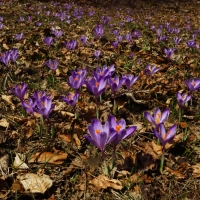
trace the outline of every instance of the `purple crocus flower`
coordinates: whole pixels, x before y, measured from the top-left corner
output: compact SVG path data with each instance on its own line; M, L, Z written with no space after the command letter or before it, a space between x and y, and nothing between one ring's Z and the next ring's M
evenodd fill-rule
M167 119L169 117L170 111L168 108L163 111L163 114L159 108L156 108L154 111L154 117L151 116L151 114L145 111L144 113L144 117L150 122L156 126L158 129L159 124L164 123Z
M98 26L97 24L94 30L94 33L96 37L100 38L104 33L103 25L102 24L98 24Z
M114 31L113 29L113 33L116 37L120 34L120 30L119 29L115 29Z
M88 14L90 18L91 17L95 14L95 11L94 10L90 10Z
M84 36L80 36L80 40L85 46L87 43L87 38L84 34Z
M119 44L118 41L114 41L111 43L114 48L117 48L118 44Z
M126 22L132 22L133 20L133 18L128 16L126 16L125 19Z
M70 93L68 93L66 97L61 97L62 100L73 107L74 107L79 97L80 93L78 92L77 91L74 95Z
M99 78L104 77L104 79L106 79L111 76L113 75L111 74L113 74L115 70L114 65L112 65L108 68L107 66L103 66L103 68L102 69L98 68L97 67L95 71L93 71L93 74L96 79L101 79Z
M103 153L107 144L107 143L109 136L110 132L109 131L109 122L107 121L104 126L101 123L98 119L93 119L91 124L88 127L88 131L89 137L88 135L84 135L84 138L90 142L92 144L101 150L102 152Z
M7 67L11 58L11 54L10 51L7 51L3 53L0 53L0 61L6 65Z
M44 64L50 68L52 70L56 70L58 66L58 59L53 60L49 59L49 60L44 63Z
M49 16L51 12L52 11L46 11L46 15Z
M134 55L133 53L130 53L129 58L132 59L133 59Z
M52 36L44 38L44 41L49 48L50 48L51 45L53 41L53 37Z
M46 98L47 96L47 98L51 96L49 94L48 96L44 90L43 91L39 91L35 90L32 97L34 100L40 101L41 98L45 96Z
M176 96L179 106L180 107L185 106L183 105L191 99L191 95L189 95L185 93L181 94L182 93L178 92L177 91Z
M101 51L99 50L95 50L94 52L94 56L97 58L99 58L101 54Z
M190 40L186 42L187 46L190 48L195 48L196 46L196 42L194 40Z
M152 128L153 131L155 136L159 139L162 144L164 150L166 144L172 140L173 140L174 137L176 132L177 126L178 125L174 125L168 129L168 131L165 130L164 124L160 124L158 128L158 132L156 129Z
M164 35L159 35L161 36L157 36L157 37L158 42L162 42L160 41L166 42L168 38L168 37Z
M4 19L1 15L0 17L0 22L3 22L3 18Z
M166 55L168 60L170 60L171 59L173 54L175 53L173 52L177 49L173 48L174 49L170 48L168 49L164 48L164 52Z
M19 33L21 34L15 34L15 39L20 40L22 39L23 35L23 33Z
M42 23L38 21L34 24L37 24L35 25L39 27L43 24Z
M160 36L162 32L162 28L158 28L157 30L156 28L156 32L157 36Z
M125 80L124 83L126 86L128 90L129 91L130 91L130 87L136 82L139 77L140 76L136 76L134 77L133 75L129 74L127 75L122 75L122 78Z
M123 38L121 35L117 35L119 36L116 36L116 40L118 43L122 42Z
M118 122L116 121L114 116L112 115L110 115L108 120L110 129L110 136L107 142L108 143L113 143L114 147L114 150L116 150L116 147L120 141L126 138L134 133L137 128L136 126L128 127L130 128L126 129L126 121L124 119L120 119Z
M54 30L53 33L56 37L57 38L61 37L63 33L61 30Z
M22 83L18 85L15 84L14 88L10 88L10 90L13 94L19 98L22 103L24 98L26 91L27 93L28 86L24 83Z
M175 37L174 39L173 37L173 40L176 46L177 45L178 45L182 39L182 38Z
M113 93L115 95L117 91L122 85L124 83L125 79L123 77L120 81L119 76L115 76L114 78L108 78L108 84L111 89L111 90Z
M65 47L69 50L74 50L75 49L77 45L77 41L75 40L71 40L69 41L64 43Z
M191 79L185 81L186 86L187 86L190 91L191 94L192 92L199 89L200 87L200 78L195 79L197 80L191 78Z
M144 71L145 74L149 74L151 76L155 73L161 69L155 66L153 66L147 65Z
M68 85L74 89L77 90L84 84L85 80L84 78L85 74L80 72L80 74L76 73L78 72L73 71L71 76L69 78L69 82L67 82Z
M32 21L32 16L27 16L27 20L29 21Z
M75 70L74 72L78 74L76 75L80 75L84 78L87 72L86 69L78 69L77 72Z
M36 101L36 106L38 107L35 107L34 111L42 115L46 118L48 119L50 114L54 108L55 105L52 104L52 99L49 97L45 96L44 95L41 99Z
M180 28L175 28L174 31L177 35L178 34L180 33Z
M135 31L132 32L132 36L136 39L139 39L137 38L141 37L141 33L135 30Z
M0 28L1 30L4 26L4 24L0 22Z
M25 21L24 17L22 17L20 16L19 20L20 22L24 22Z
M174 34L172 33L176 30L175 29L170 27L166 30L170 33L168 34Z
M13 50L10 50L10 57L13 62L16 62L18 55L18 49L14 48Z
M125 40L128 42L130 42L132 39L132 37L130 33L127 33L125 36Z
M30 98L27 100L22 102L22 106L25 110L31 114L35 113L34 112L35 106L36 105L36 101L33 101L32 98Z
M107 80L103 77L102 77L99 79L98 79L95 77L91 78L93 79L88 80L85 82L88 90L97 98L99 96L104 92L106 88L106 84Z

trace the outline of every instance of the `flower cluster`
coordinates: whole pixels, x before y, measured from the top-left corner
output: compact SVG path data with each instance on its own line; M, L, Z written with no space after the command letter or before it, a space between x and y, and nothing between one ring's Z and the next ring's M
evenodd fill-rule
M176 131L177 125L172 125L174 126L170 127L168 131L166 132L164 125L164 122L168 119L170 112L170 110L168 108L163 111L163 114L159 108L156 108L154 111L154 116L153 116L149 113L148 112L144 112L144 117L156 127L154 128L152 128L154 134L160 141L162 144L164 150L166 143L170 142L174 138Z
M20 83L22 84L16 85L15 84L14 88L10 88L10 90L13 94L19 98L22 106L25 110L31 114L35 114L33 113L36 112L48 119L50 114L54 108L54 105L52 104L52 100L49 95L47 95L45 91L40 91L40 92L36 90L35 91L32 97L28 98L28 100L25 100L24 98L26 93L28 89L28 86L24 83Z
M126 129L126 123L124 119L121 119L118 121L117 122L113 115L110 115L108 121L105 122L104 127L98 119L93 119L91 124L88 127L88 134L90 135L84 135L85 139L86 139L92 144L98 148L103 152L105 151L105 148L107 144L112 143L114 148L114 152L116 150L116 146L118 145L120 141L126 138L134 133L137 127L136 126L128 127L130 128Z
M14 49L7 51L3 53L0 53L0 62L4 63L7 67L9 65L9 61L16 62L18 55L18 51L15 47Z

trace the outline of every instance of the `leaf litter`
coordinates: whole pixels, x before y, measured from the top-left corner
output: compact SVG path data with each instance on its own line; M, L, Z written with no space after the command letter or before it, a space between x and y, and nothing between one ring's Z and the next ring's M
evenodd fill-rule
M0 199L12 199L17 195L17 199L47 199L174 199L180 198L199 200L200 180L199 110L199 92L187 91L185 80L199 77L199 21L198 14L200 10L198 1L194 0L190 3L181 1L176 3L150 0L145 2L139 0L132 2L124 1L87 1L67 2L62 1L50 3L35 1L24 1L23 3L13 0L12 5L6 1L1 2L0 24L1 30L0 40L2 44L0 48L1 57L0 68L1 83L0 126ZM71 87L66 83L71 75L71 70L86 69L91 77L96 68L114 64L116 69L115 75L131 74L140 77L128 92L124 85L114 95L108 86L99 103L99 112L101 121L104 125L109 118L110 113L115 113L114 103L119 104L115 116L118 120L125 119L128 127L137 126L136 132L116 146L116 160L112 168L112 145L107 145L105 154L108 170L106 175L100 151L96 147L89 144L83 136L88 134L87 127L96 116L96 99L84 84L80 97L74 108L62 102L61 97L72 91ZM162 155L162 147L154 135L152 129L153 125L144 119L144 111L153 112L156 107L163 109L170 108L170 117L165 123L166 127L171 127L174 123L179 127L174 138L165 145L165 160L162 174L159 170L160 162ZM9 89L23 82L29 85L29 90L24 97L25 103L32 97L34 90L45 91L53 100L54 109L48 119L42 118L42 114L35 111L31 114L22 109L20 100ZM189 101L183 109L184 114L179 121L179 106L175 96L178 91L182 93L192 93L192 102ZM12 61L6 63L2 55L8 51L18 48L18 57L16 63ZM54 74L44 65L45 61L59 59L59 65ZM171 56L164 53L164 48L173 47L176 35L182 39L176 46L175 53ZM158 67L159 71L151 76L145 73L145 69L148 65ZM75 49L67 49L65 43L75 39L78 43ZM103 24L104 32L100 37L94 33L98 24ZM53 42L49 49L43 40L49 36L53 36ZM186 41L193 39L197 48L187 46ZM100 58L94 57L94 50L101 50ZM16 39L15 34L25 33L21 40ZM59 38L54 35L56 31L63 31ZM88 39L85 43L80 40L81 35ZM130 32L132 39L127 36ZM121 43L119 37L123 35ZM47 120L51 121L50 127ZM112 44L117 41L117 45Z

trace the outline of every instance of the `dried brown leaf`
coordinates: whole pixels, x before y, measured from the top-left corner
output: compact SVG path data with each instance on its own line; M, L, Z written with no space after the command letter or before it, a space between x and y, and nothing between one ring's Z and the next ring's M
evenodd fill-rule
M77 135L78 134L73 134L73 139L74 139L77 146L80 147L81 147L81 142Z
M66 136L66 134L62 134L58 133L58 137L65 142L69 142L67 143L71 142L71 135L67 134Z
M99 191L103 189L105 189L109 187L110 187L117 190L121 190L123 187L122 183L119 180L115 179L109 179L107 176L103 175L99 175L99 176L90 181L89 182L90 185L91 183L90 187L95 190Z
M182 180L186 178L186 175L185 175L181 173L177 170L173 170L166 166L164 169L164 172L162 173L167 174L174 175L178 180Z
M19 174L17 177L17 178L23 186L26 191L30 191L32 193L40 193L44 194L48 188L49 189L52 186L53 182L49 177L49 176L44 174L41 176L36 175L38 174L28 173L26 174L22 174L24 175Z
M3 177L4 176L6 179L9 173L9 166L8 168L9 160L9 155L7 154L3 154L2 156L1 154L0 161L0 171Z
M44 152L42 153L38 152L31 156L31 157L29 161L29 163L35 163L35 162L39 163L43 163L58 164L62 164L67 158L68 154L64 153L55 154L50 152Z
M7 128L9 125L9 124L5 118L2 118L0 121L0 126Z
M2 100L3 100L9 104L11 107L13 111L15 109L15 105L13 104L12 99L13 97L10 95L2 95L1 98L2 96Z
M28 169L29 168L25 162L24 162L26 158L25 155L18 153L16 153L15 159L13 164L16 168L21 169Z
M200 178L200 163L197 164L192 166L191 165L192 171L193 169L192 176L195 178Z

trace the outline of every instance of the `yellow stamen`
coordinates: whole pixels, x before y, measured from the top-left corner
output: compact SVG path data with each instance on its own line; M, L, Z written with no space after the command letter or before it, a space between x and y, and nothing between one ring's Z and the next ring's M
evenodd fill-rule
M116 130L118 133L121 129L121 126L119 125L116 126Z
M45 102L41 102L42 106L45 107L46 105L46 103Z
M157 123L155 124L159 124L160 122L161 117L161 113L159 112L156 116L155 122Z
M98 134L101 132L101 131L99 129L95 131L97 135Z

